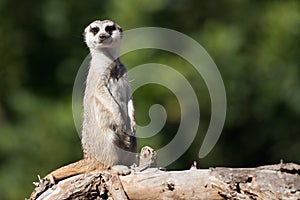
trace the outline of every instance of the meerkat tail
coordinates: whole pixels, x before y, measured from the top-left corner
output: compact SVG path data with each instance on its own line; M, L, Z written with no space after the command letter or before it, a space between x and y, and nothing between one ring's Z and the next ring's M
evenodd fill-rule
M102 164L98 162L90 162L92 161L85 159L83 159L78 161L62 167L58 169L57 169L46 176L44 179L57 181L62 180L75 175L87 173L93 171L102 171L108 168L109 167L106 167Z

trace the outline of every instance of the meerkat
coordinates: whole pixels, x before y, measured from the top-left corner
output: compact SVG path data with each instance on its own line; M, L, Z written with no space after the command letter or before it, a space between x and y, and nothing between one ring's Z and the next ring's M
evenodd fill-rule
M111 20L98 20L93 22L84 29L84 39L86 44L90 51L91 58L83 103L83 117L82 136L81 141L84 155L83 159L58 169L46 176L47 179L60 180L78 174L86 173L91 171L108 169L113 166L118 165L124 165L129 166L136 162L137 142L135 135L136 131L136 126L132 96L125 66L121 62L119 58L119 52L122 36L122 28Z

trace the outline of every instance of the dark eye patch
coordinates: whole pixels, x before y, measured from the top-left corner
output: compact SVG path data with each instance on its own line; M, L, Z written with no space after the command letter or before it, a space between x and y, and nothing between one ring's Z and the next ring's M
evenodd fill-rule
M92 32L95 36L99 31L100 30L99 27L92 27L90 28L90 32Z
M116 30L116 26L114 25L110 26L106 26L105 28L105 31L111 35L114 30Z

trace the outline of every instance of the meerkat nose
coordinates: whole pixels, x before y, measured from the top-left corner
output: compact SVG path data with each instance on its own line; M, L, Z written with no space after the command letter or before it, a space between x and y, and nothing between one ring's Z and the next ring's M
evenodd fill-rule
M109 35L102 34L99 35L100 42L102 42L109 37L107 36Z

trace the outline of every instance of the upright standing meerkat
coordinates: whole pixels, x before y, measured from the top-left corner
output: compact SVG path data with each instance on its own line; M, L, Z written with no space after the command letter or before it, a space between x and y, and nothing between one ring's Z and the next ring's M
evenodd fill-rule
M122 31L121 27L112 21L108 20L102 21L98 20L93 22L85 28L84 33L85 42L89 49L92 57L86 82L83 110L82 146L85 157L81 160L58 169L49 174L46 178L50 179L59 180L74 175L96 170L103 170L116 165L125 165L129 166L135 162L137 149L137 142L135 137L136 127L131 90L127 76L127 70L118 57L122 36Z

